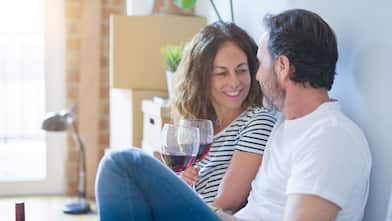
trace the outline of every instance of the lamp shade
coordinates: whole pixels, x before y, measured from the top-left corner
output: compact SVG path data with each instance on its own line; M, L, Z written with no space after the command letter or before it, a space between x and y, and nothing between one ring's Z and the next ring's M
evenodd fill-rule
M52 132L59 131L63 131L67 130L69 126L72 122L72 115L70 112L66 111L63 111L59 112L51 112L47 113L44 120L43 121L42 125L42 129L46 131L54 131Z

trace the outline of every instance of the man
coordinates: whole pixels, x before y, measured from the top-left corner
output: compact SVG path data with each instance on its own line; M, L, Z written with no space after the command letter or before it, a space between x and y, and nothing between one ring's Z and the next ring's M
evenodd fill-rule
M338 55L335 35L327 23L314 13L304 10L289 10L275 16L267 17L265 21L268 30L261 41L258 53L260 64L257 77L266 100L271 106L282 113L269 138L263 158L263 162L252 185L247 205L233 216L229 215L218 209L217 213L221 220L278 221L358 221L362 220L368 194L371 159L367 142L361 130L340 111L338 102L328 97L328 91L332 87ZM219 219L195 193L172 172L154 159L138 150L132 149L122 152L109 154L102 160L97 177L97 201L101 220L202 220L215 221ZM109 188L113 183L122 184L123 188L116 186L118 190L113 190Z
M341 112L337 101L330 98L327 91L331 89L334 79L336 62L338 57L337 46L335 35L327 23L314 13L303 10L290 10L271 17L266 17L265 22L268 30L262 39L259 47L258 56L260 63L257 78L267 102L282 113L281 119L277 123L269 139L264 156L263 163L253 183L247 206L237 213L236 217L247 220L324 221L358 221L362 220L368 194L371 165L371 158L367 142L361 130Z

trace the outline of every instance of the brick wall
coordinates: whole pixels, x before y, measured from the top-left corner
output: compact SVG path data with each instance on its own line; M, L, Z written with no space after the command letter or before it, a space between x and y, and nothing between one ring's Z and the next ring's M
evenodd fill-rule
M99 160L103 156L103 151L109 143L109 18L111 14L125 14L126 6L126 0L65 0L66 44L66 70L67 104L76 103L77 124L80 132L83 137L86 144L87 166L87 192L90 197L94 197L94 183L96 170ZM76 152L71 135L68 138L68 155L67 166L68 192L72 194L76 193Z

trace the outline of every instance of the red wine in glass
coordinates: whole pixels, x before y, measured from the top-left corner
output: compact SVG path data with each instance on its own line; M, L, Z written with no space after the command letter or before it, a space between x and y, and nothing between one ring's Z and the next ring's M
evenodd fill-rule
M213 143L209 143L205 144L201 144L199 145L199 149L196 159L196 161L200 161L204 159L208 154L209 151L212 144Z
M166 165L170 168L175 172L178 173L183 171L187 168L192 165L196 157L191 155L181 154L176 154L162 153L162 157Z
M165 164L175 172L178 173L183 171L194 163L197 155L200 142L200 138L199 129L195 127L185 126L178 126L170 124L165 124L162 130L161 135L161 152L162 158Z
M179 123L181 125L195 127L199 128L200 134L200 144L198 152L196 159L196 163L204 159L207 155L213 141L213 136L214 134L212 121L207 119L181 119Z

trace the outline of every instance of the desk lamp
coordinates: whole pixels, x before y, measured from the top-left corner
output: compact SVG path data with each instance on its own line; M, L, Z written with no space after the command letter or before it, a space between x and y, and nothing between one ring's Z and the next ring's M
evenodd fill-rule
M85 150L84 145L81 139L74 122L74 114L73 107L68 110L57 112L51 112L47 113L44 120L42 124L42 129L49 132L58 132L65 131L70 128L72 132L73 139L75 143L77 150L77 170L78 174L77 185L77 199L69 202L64 205L63 212L70 214L84 214L90 212L90 207L86 199L86 173Z

